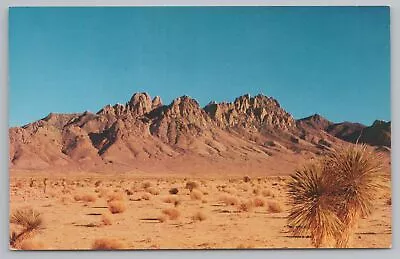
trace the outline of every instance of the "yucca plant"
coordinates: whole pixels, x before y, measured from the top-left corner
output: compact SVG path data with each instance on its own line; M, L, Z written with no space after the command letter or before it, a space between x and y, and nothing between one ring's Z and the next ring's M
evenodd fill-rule
M328 156L326 160L326 176L334 185L332 187L335 196L340 197L341 202L337 210L337 215L343 223L344 227L341 232L337 232L336 243L336 247L348 247L351 242L351 237L357 226L358 222L361 217L366 217L370 215L374 206L373 202L377 192L385 187L383 184L384 176L382 172L383 167L381 155L370 150L363 143L333 150Z
M22 241L27 239L33 236L35 232L41 229L43 225L42 215L31 208L21 208L23 209L18 209L11 214L10 219L10 223L12 223L20 226L23 229L18 233L12 232L10 236L10 246L14 248L18 248Z
M380 155L369 150L366 145L355 144L333 150L325 157L319 161L306 166L292 175L288 185L288 194L291 207L288 218L288 224L293 227L293 233L297 235L304 235L310 232L312 243L316 247L329 245L334 241L334 247L348 247L353 233L361 216L366 217L371 213L376 192L383 188L382 160Z
M288 191L289 201L292 206L289 212L288 221L288 225L292 227L292 234L300 236L305 236L309 233L311 237L312 244L316 247L327 246L331 245L332 241L335 237L336 233L343 227L341 222L335 212L338 202L335 196L332 195L330 183L323 176L323 166L319 163L313 163L305 166L302 170L298 170L290 179L288 185Z

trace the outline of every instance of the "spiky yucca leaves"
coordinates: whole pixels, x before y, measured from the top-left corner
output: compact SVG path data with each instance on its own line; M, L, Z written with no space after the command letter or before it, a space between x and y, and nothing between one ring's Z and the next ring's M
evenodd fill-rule
M323 166L319 163L306 165L302 170L298 170L295 175L292 175L288 184L288 194L290 202L292 206L289 212L288 221L288 225L292 227L292 232L296 235L305 236L309 232L311 236L312 243L315 247L330 246L335 236L342 228L342 223L335 212L339 202L336 196L332 195L331 190L332 183L328 179L324 177L323 170Z
M27 239L33 236L36 231L42 228L43 222L41 214L31 208L23 208L21 209L16 209L10 217L10 223L12 223L20 226L22 229L20 233L12 232L10 239L10 246L14 248L18 248L22 241Z
M371 214L376 193L384 187L383 183L384 177L382 173L382 156L369 150L367 146L363 144L357 144L333 150L328 156L326 160L326 169L325 176L336 184L332 186L335 196L340 197L341 201L337 211L337 215L343 223L344 227L342 231L337 233L336 242L336 247L348 247L351 241L350 237L356 228L360 217L365 217Z

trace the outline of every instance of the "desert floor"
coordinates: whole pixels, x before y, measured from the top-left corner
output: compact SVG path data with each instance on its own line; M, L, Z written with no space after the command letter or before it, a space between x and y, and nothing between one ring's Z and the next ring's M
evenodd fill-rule
M71 174L67 176L57 175L47 175L46 193L44 190L43 176L10 175L10 213L19 208L30 206L42 214L45 226L33 237L33 241L39 243L41 249L91 249L95 240L104 238L115 239L128 249L157 249L266 248L312 248L309 237L292 237L286 224L287 209L286 186L287 177L252 177L250 183L239 177L225 178L204 178L200 179L179 177L149 178L121 175L116 176ZM361 221L354 237L353 246L359 248L387 248L391 246L391 214L390 191L377 194L376 208L371 216ZM115 208L126 206L126 210L120 213L111 214L107 204L110 199L114 199ZM198 186L191 191L185 187L188 181L195 181ZM170 213L180 214L170 216L163 214L163 209L173 208ZM174 187L180 191L175 195L170 194L169 190ZM17 228L10 223L10 231Z

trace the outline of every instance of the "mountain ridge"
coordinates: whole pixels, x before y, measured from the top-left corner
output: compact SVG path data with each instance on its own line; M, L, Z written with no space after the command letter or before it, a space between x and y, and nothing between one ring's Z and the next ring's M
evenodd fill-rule
M322 154L333 146L358 141L374 146L384 146L390 150L390 122L377 122L370 126L354 123L333 123L317 114L298 120L282 108L276 99L260 94L253 97L247 94L236 98L233 102L211 102L203 107L194 99L188 96L177 97L168 105L164 104L159 96L151 98L149 94L143 92L134 94L126 104L106 105L96 113L87 112L68 114L51 113L42 119L20 127L9 128L10 144L9 160L11 169L41 170L58 168L62 171L84 170L95 171L142 169L146 170L155 166L160 170L179 171L177 164L187 160L198 161L198 173L209 161L222 172L230 164L235 165L239 172L244 169L259 171L266 167L276 171L280 168L279 161L286 161L293 166L296 159L308 159Z

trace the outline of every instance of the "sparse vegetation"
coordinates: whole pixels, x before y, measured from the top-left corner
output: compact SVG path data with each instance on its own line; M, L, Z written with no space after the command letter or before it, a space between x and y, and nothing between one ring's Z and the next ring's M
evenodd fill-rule
M117 200L113 200L113 201L108 202L108 207L109 211L113 214L122 213L126 210L126 206L124 202L122 201Z
M162 212L164 215L169 216L167 217L171 220L175 220L179 218L180 214L179 210L178 210L174 208L166 208L168 209L163 209Z
M94 250L110 250L125 249L127 248L126 245L116 239L104 238L99 238L101 239L96 239L93 243L91 248Z
M171 188L169 191L169 193L173 195L178 194L179 191L178 188Z
M33 235L43 227L43 220L41 214L31 208L23 208L15 210L11 215L10 218L10 223L15 224L21 227L23 229L18 233L12 231L10 238L10 246L14 248L20 248L23 241L33 237Z
M194 191L192 190L195 189L199 187L197 183L193 181L188 181L186 184L185 188L189 190L190 192Z

